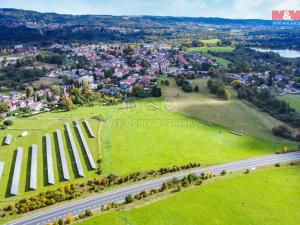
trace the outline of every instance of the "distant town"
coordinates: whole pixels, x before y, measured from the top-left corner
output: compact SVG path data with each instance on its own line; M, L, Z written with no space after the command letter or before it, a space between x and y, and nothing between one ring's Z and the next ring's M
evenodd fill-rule
M238 10L237 17L255 16L276 6L281 6L289 2L261 1L115 1L91 1L87 0L65 1L16 1L1 0L0 6L27 4L25 8L34 7L49 11L52 5L70 13L75 6L89 13L87 15L47 13L11 8L0 8L0 224L15 225L62 225L67 224L96 225L151 225L155 224L176 225L236 225L245 224L266 225L299 224L300 164L300 31L295 25L260 19L234 19L217 17L220 12L229 17ZM126 16L126 7L134 10L143 5L143 15L148 15L148 9L173 14L183 11L185 16ZM110 11L108 6L114 3L113 11L124 12L124 16L91 14L99 10ZM276 10L275 14L280 18L297 12ZM206 13L205 7L214 17L192 17L191 11L200 16Z
M119 98L124 100L131 96L146 96L153 87L157 87L157 81L158 77L163 76L174 77L183 76L188 79L213 77L215 72L221 65L215 60L208 57L204 54L184 51L179 48L166 44L140 44L136 45L118 44L102 44L80 45L81 44L67 45L55 44L46 49L40 49L36 47L23 47L23 45L17 45L12 48L1 48L0 69L4 69L13 66L17 66L24 61L31 61L25 68L41 68L45 72L44 77L39 78L41 82L40 86L34 85L34 91L26 95L24 91L10 90L5 86L1 86L1 91L5 93L0 95L0 101L7 104L10 112L26 108L33 112L48 111L55 106L57 107L62 98L66 98L70 96L70 90L75 87L79 87L86 83L94 91L106 96ZM247 86L259 81L258 89L269 89L268 82L270 79L270 71L262 72L243 72L237 73L227 72L225 74L229 82L237 80L243 85ZM294 87L294 82L291 76L286 76L286 74L273 74L271 79L277 90L281 95L288 94L295 94L300 93L300 89ZM59 65L54 63L42 64L35 64L43 54L53 54L48 57L55 57L56 51L60 51L64 57L60 60ZM59 90L56 94L48 84L45 88L44 83L59 85Z

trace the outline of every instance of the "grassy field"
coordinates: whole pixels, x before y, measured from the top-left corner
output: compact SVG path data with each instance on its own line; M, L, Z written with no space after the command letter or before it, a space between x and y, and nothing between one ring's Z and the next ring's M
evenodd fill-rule
M123 175L132 172L154 169L169 166L186 164L190 162L200 162L204 166L233 161L266 154L270 154L282 149L284 145L258 139L245 135L241 137L230 133L224 128L217 126L208 126L194 119L169 111L166 104L162 99L145 99L134 103L114 106L107 106L83 107L70 112L45 113L26 119L14 119L14 125L7 130L0 131L0 137L4 140L5 135L9 133L13 135L12 145L0 147L0 160L5 162L4 172L1 181L0 200L4 200L0 205L26 196L31 195L72 182L81 182L98 175L90 168L76 131L72 124L72 129L86 176L85 178L78 178L77 171L66 133L62 132L71 176L71 182L63 182L58 150L54 133L57 128L65 132L64 124L67 120L71 125L73 119L89 119L95 133L97 134L100 124L98 120L93 119L93 116L102 116L106 121L102 122L101 137L101 147L102 167L104 174L114 173L119 175ZM16 151L18 145L25 149L23 160L20 187L20 194L17 198L9 195ZM47 185L45 149L43 147L43 137L47 132L51 135L53 150L55 180L56 184L52 186ZM30 148L33 143L38 144L39 148L38 183L38 191L29 191ZM88 137L86 132L84 132L95 160L99 158L98 138L93 139ZM29 132L27 137L19 137L20 133L25 130Z
M33 82L32 81L32 86L36 88L38 88L42 85L46 87L50 87L52 85L56 85L60 83L62 81L56 78L46 77L42 77L44 78L40 78L40 79Z
M238 137L227 132L227 129L217 126L208 126L203 124L196 120L177 113L170 112L167 106L170 103L161 99L145 99L130 104L106 107L102 107L80 108L74 111L48 114L43 114L38 117L57 118L70 118L74 117L78 118L91 117L97 115L101 115L107 120L102 124L101 136L103 155L103 167L105 174L111 173L124 174L136 171L153 169L163 166L170 166L174 164L184 164L193 161L199 161L204 165L208 165L231 161L274 152L280 149L284 145L261 140L247 136Z
M200 42L204 45L216 45L220 42L222 41L219 39L208 39L206 40L200 40Z
M237 29L231 29L230 32L231 35L235 36L238 35L236 36L242 35L245 33L241 30Z
M230 47L196 47L194 48L189 48L187 51L187 52L192 53L201 53L212 59L216 60L217 62L218 63L223 66L227 66L230 62L231 63L230 61L220 57L213 56L212 54L208 53L208 51L217 52L230 52L234 50L234 48Z
M274 168L269 168L257 171L249 175L239 175L235 174L218 178L213 181L208 183L203 186L177 193L161 200L154 202L150 202L146 205L136 208L130 207L126 210L111 212L77 223L83 225L98 225L111 224L126 225L130 224L139 225L180 225L184 224L195 225L201 224L210 225L229 225L233 224L238 225L246 224L267 225L280 225L284 224L295 225L299 224L300 218L300 181L299 176L300 170L299 166L290 167Z
M98 176L94 170L91 170L77 132L73 126L72 119L60 119L38 118L37 116L25 119L14 119L14 125L9 127L9 129L0 132L1 141L0 154L0 161L5 162L4 170L2 178L0 182L1 187L0 192L0 200L6 199L0 204L6 204L6 201L13 201L20 198L37 193L72 182L76 181L81 182L86 179ZM18 146L24 147L24 152L22 160L22 170L20 180L19 196L15 197L10 196L10 190L16 154L16 150ZM79 178L70 147L69 141L66 135L64 125L66 121L71 125L74 139L77 146L86 177L84 178ZM54 166L55 181L55 185L48 186L47 179L47 169L46 156L43 137L46 133L50 134L52 143L52 154ZM31 191L29 187L30 175L31 150L30 149L32 144L37 144L39 148L38 151L38 191ZM57 141L55 133L54 133L56 129L60 129L62 133L66 156L67 156L68 165L71 181L63 181L62 172ZM87 141L90 147L95 160L99 159L98 150L97 138L89 138L84 126L81 125L82 128ZM11 145L8 146L4 145L4 142L6 134L13 134L13 139ZM99 122L91 120L90 123L95 133L97 133ZM22 131L28 131L28 136L24 137L19 137Z
M226 101L219 99L214 95L210 94L207 85L207 79L201 79L193 80L192 82L200 87L200 93L185 93L177 87L174 80L170 78L170 86L164 88L163 92L168 109L174 112L178 112L191 117L200 119L229 128L230 129L250 135L260 139L268 140L282 143L286 142L285 140L274 136L271 131L273 127L283 124L267 114L260 111L254 106L246 102L234 98L230 101Z
M190 48L189 47L188 52L192 53L196 53L200 52L201 54L201 52L206 54L208 51L217 52L231 52L235 49L231 47L192 47L194 48Z
M300 112L300 95L295 95L289 94L291 95L285 95L281 97L280 98L288 102L292 108L293 108L298 112Z
M32 64L34 65L28 66L21 67L24 69L34 69L34 68L42 70L44 68L48 70L55 69L57 69L58 65L56 64L51 64L38 61L37 61Z
M216 126L208 126L196 120L174 113L168 111L163 101L151 100L148 99L140 102L137 106L138 107L120 111L111 123L109 121L104 124L102 131L102 139L104 152L103 167L105 173L113 172L119 174L125 174L134 171L138 171L152 169L167 166L185 164L189 162L200 162L204 165L209 165L242 159L274 152L282 147L282 145L260 140L247 136L238 136L228 133L226 129Z

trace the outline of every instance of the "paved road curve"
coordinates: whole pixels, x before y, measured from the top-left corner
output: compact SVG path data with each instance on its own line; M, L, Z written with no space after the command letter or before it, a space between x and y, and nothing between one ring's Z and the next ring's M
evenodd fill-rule
M295 160L300 160L300 151L291 153L272 155L261 157L240 161L204 168L198 168L188 172L179 173L145 182L122 188L108 192L103 193L92 197L81 200L75 203L69 204L65 204L64 206L49 210L46 212L39 214L33 215L30 217L9 223L9 225L31 225L46 224L55 220L61 218L65 219L67 215L71 215L75 216L81 213L85 212L86 209L92 209L90 210L100 209L101 204L105 204L109 202L116 201L120 201L124 200L125 196L129 194L133 195L140 192L144 190L149 190L156 187L160 187L163 182L168 181L175 177L181 178L191 173L200 174L203 172L210 172L214 174L218 174L224 170L232 172L244 170L250 168L269 165L273 165L277 163L285 162Z

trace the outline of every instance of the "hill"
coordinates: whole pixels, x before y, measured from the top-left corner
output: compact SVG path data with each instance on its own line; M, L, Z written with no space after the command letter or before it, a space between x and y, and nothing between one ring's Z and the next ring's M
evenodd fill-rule
M236 19L216 18L194 17L182 17L160 16L122 16L100 15L74 15L51 13L43 13L32 11L16 9L2 8L0 12L1 17L5 19L9 19L16 22L36 22L48 24L51 23L56 23L72 25L101 25L133 27L139 28L152 26L159 27L163 27L172 25L183 27L190 23L189 26L210 24L215 25L223 25L225 24L229 26L231 25L238 26L266 26L272 24L270 20L248 19Z
M222 100L211 94L209 92L206 79L198 79L192 80L193 85L197 85L201 88L199 93L186 93L176 86L174 79L170 79L170 86L164 88L163 94L165 98L167 107L170 111L181 113L187 116L203 120L246 134L253 136L257 138L282 143L286 143L286 140L276 137L271 132L272 128L283 124L269 115L263 112L248 102L242 101L233 96L231 100L227 101Z
M100 15L67 15L52 13L44 13L15 9L0 9L0 45L6 45L32 43L41 43L45 44L53 42L73 42L77 41L94 42L121 42L131 42L142 41L146 42L168 40L172 40L185 37L188 31L201 36L205 29L205 36L210 32L214 34L215 31L210 31L206 27L212 27L229 30L233 27L238 30L241 27L268 27L272 25L270 20L239 20L219 18L204 18L174 17L148 16L122 16Z

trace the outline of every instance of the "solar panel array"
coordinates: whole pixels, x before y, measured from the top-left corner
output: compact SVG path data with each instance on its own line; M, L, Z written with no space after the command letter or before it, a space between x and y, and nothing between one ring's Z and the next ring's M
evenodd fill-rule
M34 190L38 189L37 188L37 171L38 155L38 146L35 144L32 145L31 156L31 164L30 181L30 188Z
M54 180L54 175L53 164L52 153L51 142L50 135L48 134L45 135L46 139L46 147L47 163L48 180L49 185L50 184L54 184L55 183Z
M84 123L87 128L89 133L91 137L95 138L95 135L88 121L86 120L84 120Z
M79 176L84 177L84 174L81 162L79 156L77 148L74 141L73 136L71 131L70 126L68 123L65 123L65 125L69 139L75 160L76 165L78 172Z
M18 147L17 152L14 168L10 191L11 195L19 195L19 188L21 172L23 153L24 151L22 147ZM31 156L30 179L30 189L37 190L38 168L38 145L32 143ZM47 166L48 184L55 184L52 151L51 143L51 139L49 134L45 134L45 137ZM67 163L66 155L64 147L62 135L61 131L57 128L56 134L60 156L64 180L70 180L70 175ZM67 123L65 123L67 134L75 160L75 162L79 176L84 177L84 172L78 151L73 136L70 125ZM74 119L74 123L78 132L80 139L92 169L97 169L96 164L92 155L89 147L79 122ZM88 121L86 119L84 122L90 136L95 137L94 133ZM4 144L8 145L11 143L13 136L7 133ZM0 162L0 181L3 174L4 166L4 162Z
M80 126L79 122L76 120L74 120L75 125L77 129L82 143L85 151L87 155L89 162L91 166L91 168L96 169L97 169L96 165L90 150L83 133Z
M16 159L15 164L13 176L12 181L10 193L13 195L18 195L19 191L19 185L21 170L22 162L23 152L23 148L19 147L18 147Z
M0 181L3 173L4 166L4 162L0 162Z
M12 139L12 135L11 134L7 134L5 141L6 146L7 145L10 145Z
M69 170L68 169L66 157L63 144L62 137L60 130L57 129L56 131L56 135L57 137L59 150L61 162L62 166L63 176L65 180L70 180Z

